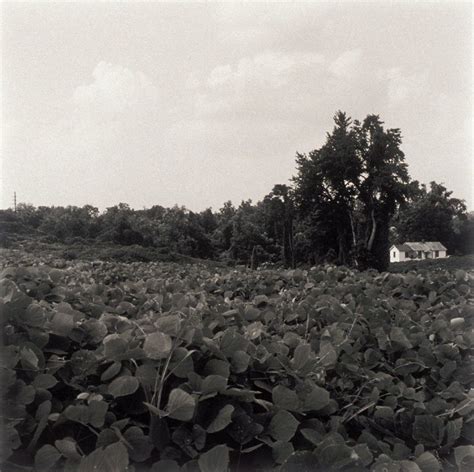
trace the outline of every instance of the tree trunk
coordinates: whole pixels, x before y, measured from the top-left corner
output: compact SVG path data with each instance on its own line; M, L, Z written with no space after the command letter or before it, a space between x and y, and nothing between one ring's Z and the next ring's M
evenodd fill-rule
M356 248L357 244L355 230L353 220L352 213L349 209L348 213L349 215L350 225L351 227L352 241L354 249Z
M375 218L374 209L372 209L371 213L372 227L370 236L367 245L368 252L370 253L372 250L376 234L377 227L377 223Z
M282 261L285 267L288 267L288 253L287 240L286 221L284 221L282 227Z
M290 221L289 241L290 257L291 263L291 267L294 268L295 268L295 256L294 251L293 232L293 220Z
M346 254L344 240L344 234L339 228L338 233L338 260L339 264L344 265L345 265L347 261L346 258Z
M250 267L253 271L255 269L256 259L255 261L256 250L256 246L254 245L252 249L250 261Z

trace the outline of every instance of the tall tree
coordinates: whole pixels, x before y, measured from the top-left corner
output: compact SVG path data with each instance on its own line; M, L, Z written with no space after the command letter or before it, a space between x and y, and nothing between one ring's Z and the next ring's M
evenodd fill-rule
M332 133L328 133L325 144L319 149L310 152L308 156L297 153L297 175L294 179L296 200L302 216L309 219L313 227L320 228L315 232L320 256L328 252L335 252L339 263L356 265L362 269L372 267L381 270L386 269L389 263L388 242L390 218L396 210L397 204L403 201L407 193L409 178L403 152L400 150L401 138L399 129L384 129L382 121L375 115L368 115L363 122L353 121L344 113L339 111L334 117L335 125Z
M357 139L354 131L351 127L351 120L342 112L338 112L334 118L335 125L332 133L327 134L326 143L319 149L313 150L307 155L298 153L296 160L298 174L294 177L296 202L301 216L307 218L311 227L317 229L313 233L313 242L315 246L315 250L320 258L330 251L336 252L339 264L348 264L352 262L350 249L354 245L353 226L352 218L357 190L355 185L361 172L360 163L357 154Z
M357 121L354 126L358 142L358 155L362 164L360 176L356 185L358 192L357 198L361 208L359 222L360 228L356 253L357 262L360 268L373 267L380 270L386 269L389 264L389 233L390 221L396 210L398 204L403 203L409 192L409 176L403 153L400 148L401 142L401 133L399 129L384 129L383 123L377 115L368 115L361 126Z

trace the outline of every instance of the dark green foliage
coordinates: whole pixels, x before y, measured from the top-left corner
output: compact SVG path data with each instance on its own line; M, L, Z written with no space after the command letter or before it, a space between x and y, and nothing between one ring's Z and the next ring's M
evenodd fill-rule
M327 135L326 143L319 149L312 151L307 155L297 154L298 173L295 180L296 201L302 214L308 219L310 227L316 227L314 245L319 253L319 257L325 257L331 251L335 253L340 264L355 265L360 269L371 268L385 270L389 264L389 228L390 220L399 203L403 202L408 192L409 178L403 152L400 150L401 138L399 129L384 129L382 121L375 115L368 115L362 123L352 120L339 111L334 118L335 126L332 132Z
M474 412L472 385L473 310L472 305L473 273L465 270L427 270L402 274L364 272L328 265L305 270L236 270L200 265L66 261L50 254L43 256L3 250L0 277L0 308L3 338L0 356L2 369L1 400L3 408L1 470L17 470L120 471L130 470L219 472L240 467L244 470L321 471L335 470L410 471L470 470L474 459L471 425Z
M464 202L452 196L452 192L448 191L444 186L432 181L428 190L425 185L420 185L414 181L411 188L411 197L407 205L403 205L394 219L395 242L416 241L439 241L447 247L450 253L462 252L467 253L472 252L469 240L472 235L472 216L468 218Z

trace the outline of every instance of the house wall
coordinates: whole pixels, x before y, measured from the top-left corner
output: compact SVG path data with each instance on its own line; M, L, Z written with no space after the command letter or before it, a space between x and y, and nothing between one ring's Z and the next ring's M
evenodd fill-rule
M403 251L400 251L396 248L391 247L390 252L390 262L400 262L414 260L423 260L429 258L429 259L440 258L447 258L447 251L438 251L438 257L435 256L435 250L428 254L423 251L421 253L421 257L418 256L418 251L415 251L418 257L412 258L407 257L407 252Z
M399 250L395 248L391 248L390 253L390 262L402 262L408 260L405 256L406 253L403 251L399 251Z
M428 256L427 258L432 259L446 258L447 256L447 251L441 250L438 251L438 256L436 256L436 251L431 251Z
M399 252L397 249L391 248L390 251L390 262L399 262Z
M400 256L399 261L401 262L405 261L410 260L406 255L407 253L404 251L400 251Z

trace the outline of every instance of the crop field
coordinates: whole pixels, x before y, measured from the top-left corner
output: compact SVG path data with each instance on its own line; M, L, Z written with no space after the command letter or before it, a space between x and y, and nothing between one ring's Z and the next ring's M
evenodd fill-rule
M265 471L299 472L322 471L426 472L474 470L474 403L472 349L474 342L473 271L457 269L422 269L400 273L359 272L342 267L322 266L304 270L254 270L152 262L126 263L76 260L4 250L1 260L0 302L3 331L1 396L3 422L1 460L3 471L119 471L186 472Z

